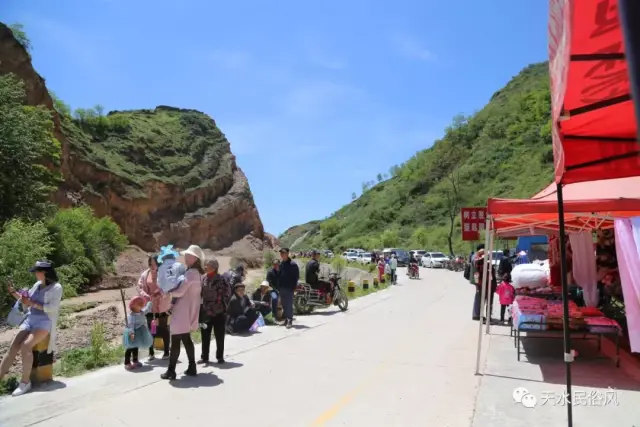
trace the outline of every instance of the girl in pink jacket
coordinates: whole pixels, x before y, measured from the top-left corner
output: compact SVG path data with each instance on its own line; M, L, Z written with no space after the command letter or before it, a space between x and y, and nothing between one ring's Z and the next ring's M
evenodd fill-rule
M201 299L201 281L205 259L204 253L199 246L192 245L180 254L184 256L187 270L184 276L186 280L177 288L167 295L175 301L172 309L171 326L171 344L168 370L161 375L161 379L176 380L175 370L181 350L181 345L184 345L188 360L188 368L184 374L188 376L197 376L194 344L189 333L199 329L199 315Z
M504 323L505 314L507 307L511 306L515 299L515 288L511 285L511 281L510 274L506 273L501 284L497 286L496 292L499 296L499 301L501 305L500 317L500 321Z

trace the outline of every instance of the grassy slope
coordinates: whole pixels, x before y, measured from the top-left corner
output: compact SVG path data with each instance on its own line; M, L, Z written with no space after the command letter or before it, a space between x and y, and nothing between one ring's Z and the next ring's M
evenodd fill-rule
M65 121L64 129L79 154L90 162L123 178L130 183L132 195L146 182L152 180L193 188L205 185L217 175L225 175L231 173L231 155L228 141L212 119L202 113L190 110L181 110L168 107L159 107L154 110L144 110L113 112L107 116L82 120L77 119Z
M436 250L447 250L448 219L445 192L449 185L445 176L457 173L463 183L460 206L484 206L488 197L527 197L540 190L551 181L553 158L550 131L550 97L546 62L528 66L502 89L494 94L489 103L480 111L472 116L456 122L448 129L443 139L435 142L432 148L420 152L400 166L392 178L375 186L325 220L297 247L373 247L388 246L390 234L399 236L394 245L413 246L427 246ZM454 234L454 249L458 251L468 246L460 240L459 217ZM426 228L428 237L422 244L417 242L413 232L420 227ZM279 237L282 241L291 241L291 230L299 231L308 227L304 225L292 228ZM452 152L460 153L460 161L446 162Z

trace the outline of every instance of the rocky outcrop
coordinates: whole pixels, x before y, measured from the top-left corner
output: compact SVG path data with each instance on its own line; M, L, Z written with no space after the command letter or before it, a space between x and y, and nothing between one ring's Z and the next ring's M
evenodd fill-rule
M0 24L0 74L13 73L24 81L27 94L25 102L30 105L43 105L53 112L54 134L61 143L62 151L60 168L64 181L57 193L52 196L56 203L65 207L85 203L93 207L96 215L112 217L132 243L147 251L151 251L169 242L180 247L195 244L215 250L230 246L235 242L249 236L261 242L265 241L265 233L246 177L238 166L227 141L210 141L217 146L216 159L204 158L216 164L202 184L196 186L182 185L154 179L148 179L138 182L89 158L86 153L69 134L55 110L44 80L33 68L30 56L16 40L6 25ZM193 114L194 110L182 110L169 107L159 107L144 113L152 114L160 110L170 111L174 114ZM132 196L131 188L136 188L136 194ZM205 132L201 137L208 137Z

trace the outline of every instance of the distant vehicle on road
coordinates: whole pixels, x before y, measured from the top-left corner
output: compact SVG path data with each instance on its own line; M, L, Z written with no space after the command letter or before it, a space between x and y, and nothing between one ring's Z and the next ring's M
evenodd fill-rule
M333 258L334 256L333 252L329 250L324 250L323 253L324 256L328 258Z
M403 267L408 266L410 258L409 254L407 251L400 249L396 249L395 251L397 258L399 267Z
M412 250L411 249L410 254L413 254L416 260L416 261L420 262L421 260L421 259L426 252L426 250Z
M368 252L365 252L358 254L358 262L364 265L370 264L372 261L372 254Z
M444 253L440 252L426 252L422 257L421 262L422 266L429 268L442 268L449 259Z
M359 253L346 251L342 254L342 258L350 262L354 262L358 260L358 254Z

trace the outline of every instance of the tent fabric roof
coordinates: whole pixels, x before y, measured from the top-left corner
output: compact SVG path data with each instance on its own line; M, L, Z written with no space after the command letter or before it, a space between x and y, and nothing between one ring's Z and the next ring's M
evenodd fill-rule
M615 0L550 0L549 39L549 62L551 83L553 131L553 145L555 165L555 181L565 184L640 175L640 152L637 139L637 125L630 93L629 75L623 45L623 36Z
M631 211L640 214L640 176L625 178L568 184L563 187L563 205L566 213L618 212ZM544 213L557 215L558 205L557 200L556 183L550 185L530 199L509 199L489 198L488 203L488 213L492 215L504 214L509 215Z
M586 228L607 228L611 226L611 219L615 217L625 217L640 216L640 176L625 178L576 183L563 186L563 204L565 211L565 227L569 230L578 230ZM557 232L559 222L556 184L551 184L530 199L502 199L492 198L488 200L487 213L493 217L493 229L502 235L543 234Z

